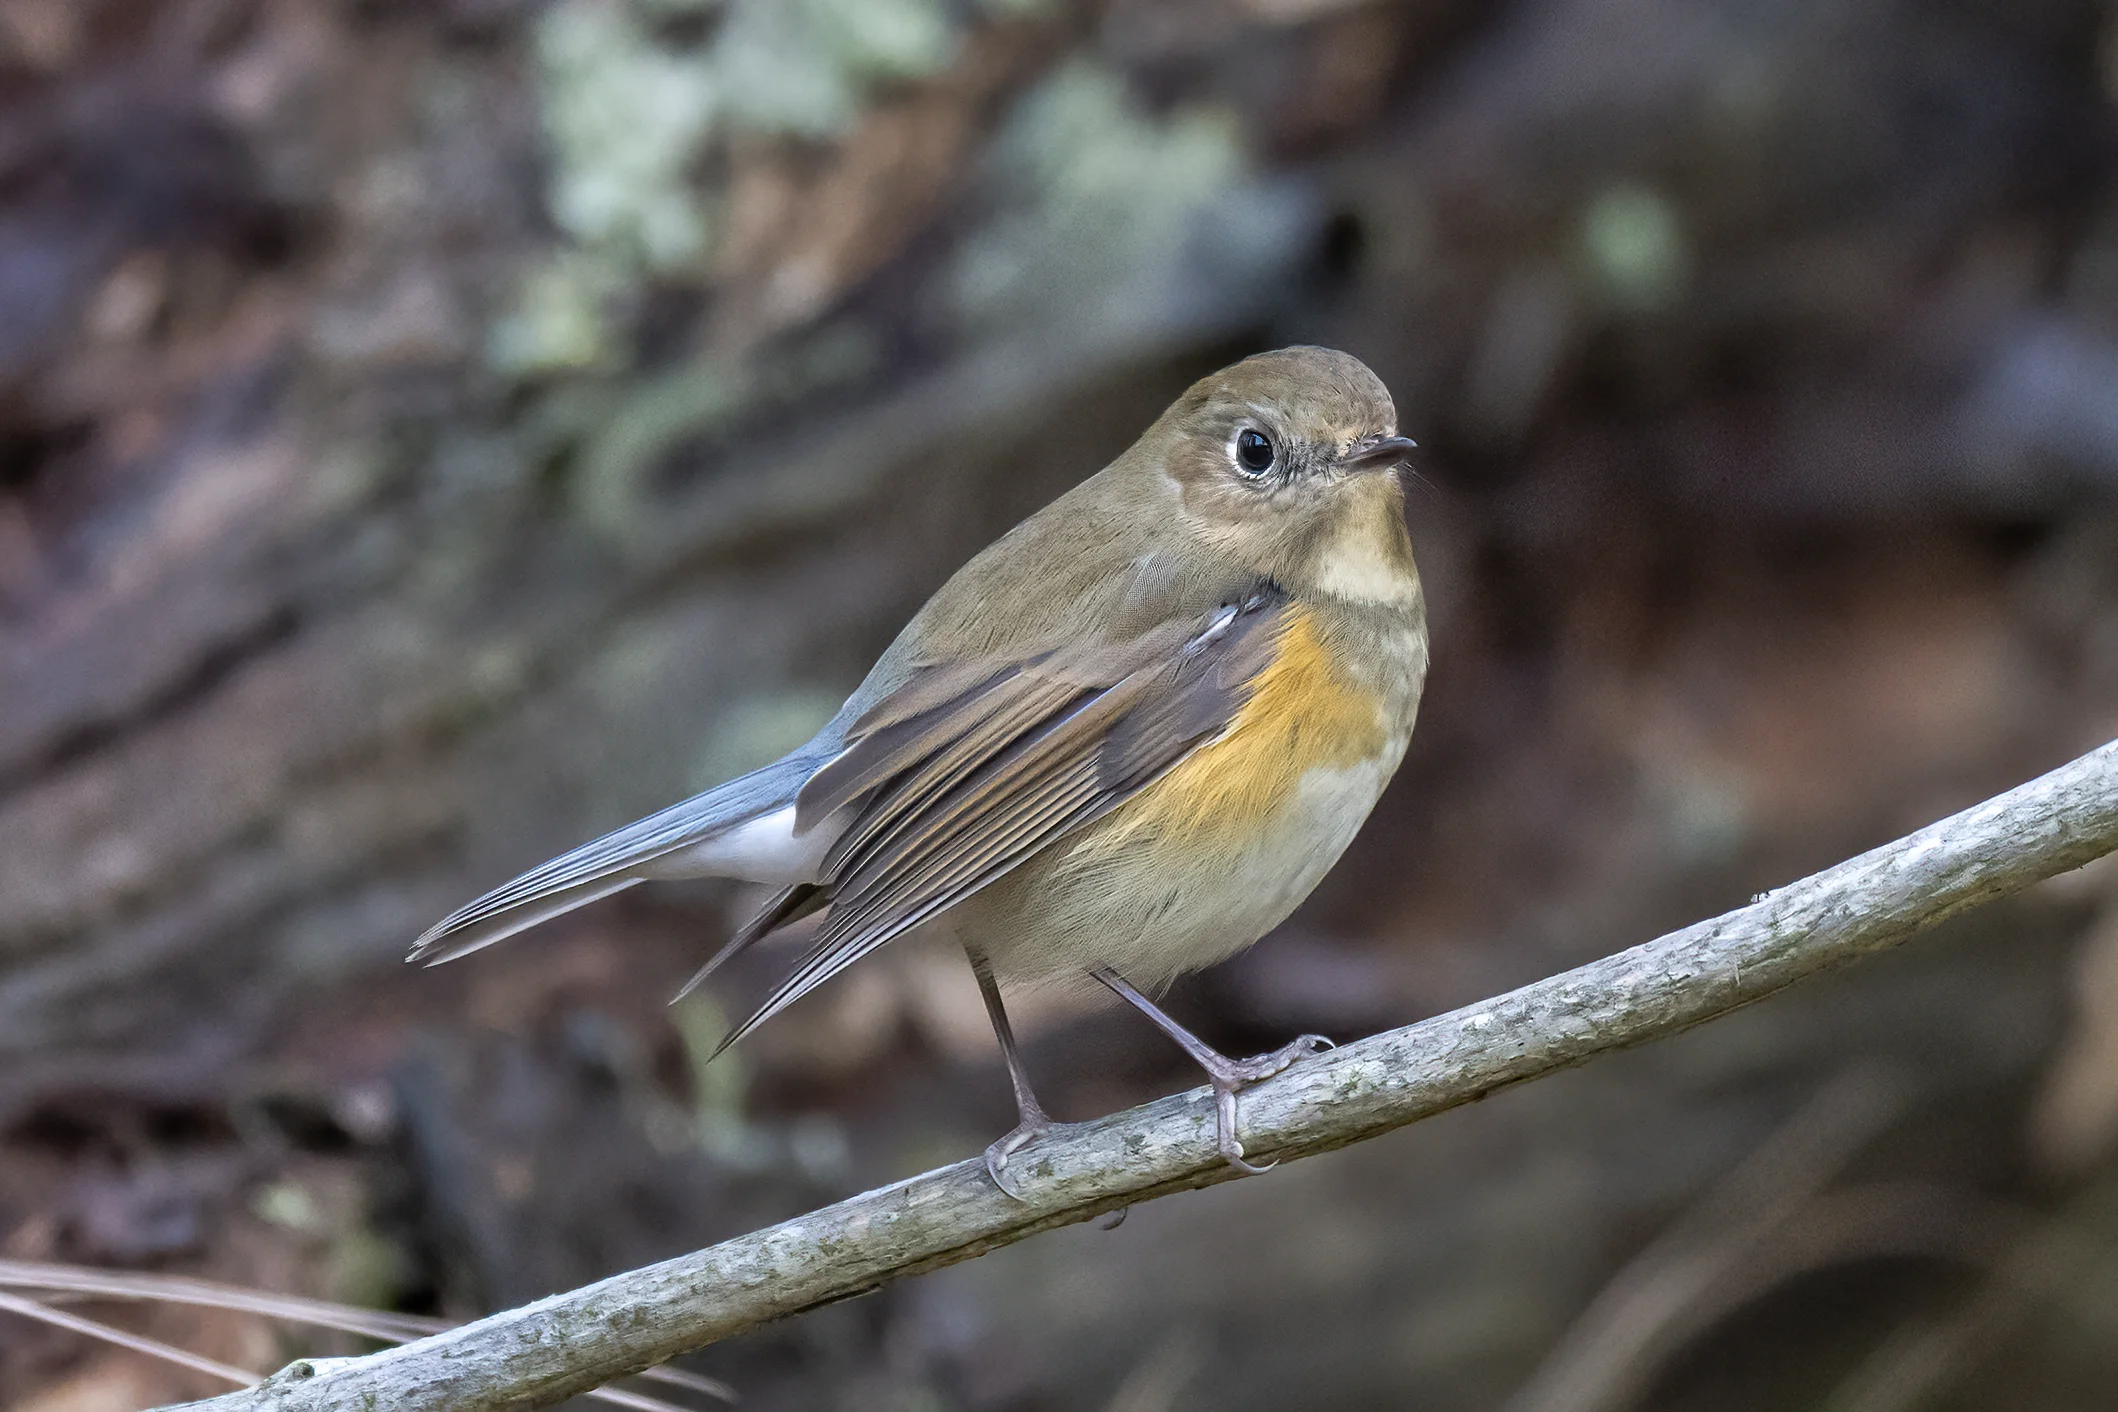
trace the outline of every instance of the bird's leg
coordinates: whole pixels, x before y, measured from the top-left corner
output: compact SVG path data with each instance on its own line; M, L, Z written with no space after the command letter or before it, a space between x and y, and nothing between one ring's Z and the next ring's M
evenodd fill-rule
M1237 1134L1236 1093L1244 1087L1281 1072L1298 1060L1334 1047L1333 1042L1321 1035L1302 1035L1276 1051L1244 1059L1232 1059L1211 1048L1110 968L1097 968L1091 975L1146 1015L1206 1071L1216 1098L1218 1149L1230 1164L1247 1173L1260 1174L1274 1164L1259 1166L1247 1161Z
M990 1177L1004 1193L1019 1200L1026 1199L1010 1185L1006 1172L1010 1155L1058 1125L1042 1108L1031 1087L1002 998L985 956L967 945L966 952L977 979L1009 1075L1018 1111L1019 1125L986 1148L985 1161Z

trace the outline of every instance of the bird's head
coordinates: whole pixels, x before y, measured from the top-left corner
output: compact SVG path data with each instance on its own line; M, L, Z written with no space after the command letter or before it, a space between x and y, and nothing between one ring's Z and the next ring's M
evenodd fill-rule
M1144 468L1174 489L1185 529L1215 551L1228 554L1292 589L1327 593L1358 601L1383 602L1415 599L1418 587L1403 523L1403 499L1397 473L1415 444L1397 433L1395 408L1381 381L1358 359L1336 350L1303 346L1255 355L1195 383L1143 437Z

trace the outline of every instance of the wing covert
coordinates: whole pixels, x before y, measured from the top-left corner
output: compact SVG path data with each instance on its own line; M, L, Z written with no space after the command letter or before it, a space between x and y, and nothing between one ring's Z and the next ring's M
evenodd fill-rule
M757 1011L728 1034L723 1048L846 967L998 878L1055 840L1110 812L1229 726L1271 658L1289 607L1284 593L1269 585L1219 609L1202 623L1172 623L1115 647L1043 653L1017 661L943 666L920 671L850 728L845 751L806 782L796 803L798 829L845 810L849 820L824 860L821 883L830 900L817 936L794 970Z

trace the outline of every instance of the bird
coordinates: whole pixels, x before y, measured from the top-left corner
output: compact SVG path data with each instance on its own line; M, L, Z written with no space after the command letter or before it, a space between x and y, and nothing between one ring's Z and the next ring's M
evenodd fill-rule
M819 733L780 759L580 846L478 897L419 936L408 959L437 965L643 881L725 876L777 888L678 994L771 934L809 920L812 938L767 998L723 1038L717 1054L851 965L910 933L962 948L976 977L1016 1099L1018 1125L986 1148L985 1167L1000 1190L1023 1199L1021 1152L1058 1126L1033 1093L1000 986L1097 981L1137 1008L1205 1070L1215 1098L1218 1154L1244 1173L1260 1172L1240 1141L1237 1093L1332 1044L1312 1034L1250 1059L1225 1057L1166 1013L1153 999L1176 978L1238 954L1283 920L1344 853L1398 767L1412 732L1429 661L1425 599L1408 532L1400 471L1412 451L1383 382L1353 355L1298 345L1253 355L1196 381L1125 452L978 553L930 597Z

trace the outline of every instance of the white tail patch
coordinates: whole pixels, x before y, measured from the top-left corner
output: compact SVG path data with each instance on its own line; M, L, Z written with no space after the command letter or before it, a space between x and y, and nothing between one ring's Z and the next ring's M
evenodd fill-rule
M814 880L823 856L843 825L829 820L799 836L794 831L796 808L790 805L705 838L699 842L654 859L634 870L638 876L655 879L723 877L780 885Z

